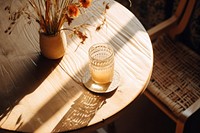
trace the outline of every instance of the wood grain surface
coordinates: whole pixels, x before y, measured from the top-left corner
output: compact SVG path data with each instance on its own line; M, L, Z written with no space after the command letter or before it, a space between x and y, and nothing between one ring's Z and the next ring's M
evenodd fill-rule
M90 24L88 28L88 38L84 44L80 44L81 40L75 37L71 38L67 38L68 44L65 48L66 52L63 58L59 60L48 60L40 54L38 27L36 23L28 25L22 20L17 25L11 35L3 33L9 25L8 14L4 9L10 2L10 0L1 0L0 3L0 128L4 129L28 132L39 132L66 131L78 129L83 129L99 123L106 124L106 120L121 111L145 90L152 72L153 60L153 54L151 42L146 31L136 17L124 7L115 1L108 0L110 8L107 12L106 17L107 21L100 31L95 31L95 27L99 25L104 17L98 13L103 3L94 1L92 6L80 17L73 21L72 26L82 22L86 22ZM105 95L92 93L87 90L82 83L83 74L88 70L88 48L97 43L108 43L114 47L115 55L115 70L120 73L120 84L116 91ZM81 128L80 124L71 128L66 128L59 125L63 119L67 120L71 116L69 111L75 112L80 105L82 118L88 109L92 115L88 115L89 119L85 124L83 119L77 119L78 123L84 123ZM66 36L70 33L65 30Z

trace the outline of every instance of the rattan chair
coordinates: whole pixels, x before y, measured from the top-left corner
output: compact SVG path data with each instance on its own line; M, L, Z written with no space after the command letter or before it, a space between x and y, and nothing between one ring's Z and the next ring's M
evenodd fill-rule
M149 84L144 94L167 115L176 122L176 133L182 133L184 130L184 126L188 118L200 108L200 56L185 45L177 40L177 36L181 35L187 25L191 15L196 2L195 0L180 0L177 9L175 13L172 17L165 21L148 30L151 39L153 44L154 54L154 67L151 79Z

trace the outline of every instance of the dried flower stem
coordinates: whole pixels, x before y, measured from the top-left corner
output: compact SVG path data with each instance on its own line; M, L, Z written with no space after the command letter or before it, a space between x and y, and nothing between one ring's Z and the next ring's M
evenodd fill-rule
M82 14L81 9L88 8L91 4L92 0L24 0L25 4L17 10L13 12L11 11L11 7L14 2L14 0L11 3L11 5L6 7L5 9L10 15L9 20L11 20L11 22L9 26L5 31L5 33L11 34L14 28L19 21L23 19L28 23L26 24L31 24L35 19L36 23L38 23L40 28L38 32L43 32L44 34L53 35L60 31L61 30L70 30L73 34L77 36L82 40L81 43L84 43L87 38L86 34L81 31L86 28L88 24L82 24L78 26L74 27L70 29L69 28L65 29L61 29L63 25L65 22L69 25L71 24L75 17L79 16L79 10ZM101 25L99 29L104 25L106 20L105 13L109 6L107 6L109 5L104 3L105 7L105 9L103 12L104 18Z

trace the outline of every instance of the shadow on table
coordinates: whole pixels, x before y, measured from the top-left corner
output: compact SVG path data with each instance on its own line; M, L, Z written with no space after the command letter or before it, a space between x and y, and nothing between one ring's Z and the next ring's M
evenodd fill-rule
M29 57L27 58L23 57L13 62L12 61L8 61L8 63L4 63L4 65L0 68L5 70L2 70L8 73L1 73L0 77L2 81L0 91L1 91L0 96L0 120L3 125L4 122L12 111L13 108L18 104L20 100L37 89L37 88L46 78L60 62L60 60L49 60L43 57L41 54L39 57L36 53L34 58ZM20 121L20 116L16 124L17 125ZM20 68L21 71L23 69L22 73L18 73ZM28 64L32 67L26 67L26 69L24 64L26 64L26 66L30 66ZM34 68L31 64L35 63ZM17 77L12 77L13 75L17 75ZM12 86L11 87L10 82L12 82Z
M28 82L21 85L20 84L20 88L11 88L11 92L7 94L0 97L0 103L1 107L0 114L0 119L4 118L7 114L8 116L12 109L23 97L32 92L40 85L56 66L59 64L60 60L56 61L53 61L47 60L41 57L39 57L39 59L35 61L37 65L36 69L33 68L30 73L25 73L22 78L18 79L17 83L18 82L23 82L23 78L27 80L28 78ZM87 92L83 92L81 96L75 101L71 108L66 114L63 121L68 121L74 119L74 117L78 117L80 115L85 116L81 118L84 118L89 116L90 120L89 118L87 121L80 119L79 123L83 123L82 127L83 126L87 125L93 116L97 109L101 107L105 101L107 97L102 96L100 99L98 95L91 95L91 93L86 91ZM39 116L41 112L46 111L47 111L46 108L50 107L59 96L65 90L62 90L52 97L37 113L30 119L29 123L35 123L34 128L35 126L35 130L39 128L42 124L36 120L35 117ZM44 123L46 121L54 114L58 110L64 106L64 102L61 104L54 110L55 112L46 112L47 115L43 116L41 121ZM29 127L28 123L24 123L22 122L20 116L16 124L17 125L19 130ZM84 98L88 97L89 95L89 98L95 100L93 101L98 100L97 105L90 106L83 103L87 103L88 102ZM109 41L111 44L116 43L112 40L117 40L119 39L117 35L112 37ZM126 26L122 27L121 31L122 30L126 30L127 26L131 24L131 22L128 22ZM77 110L81 112L82 110L84 114L79 114L75 113ZM55 127L55 131L61 130L63 130L59 127ZM134 36L134 34L139 31L134 31L136 32L129 36ZM120 48L116 48L116 52L120 50ZM92 110L85 110L85 108L89 108ZM71 112L75 114L73 115L75 116L71 116ZM120 30L117 34L121 34ZM38 81L34 83L31 82L34 81ZM127 42L122 43L125 45L126 43ZM35 76L33 76L29 74L33 74ZM126 41L129 42L128 38ZM79 106L80 107L82 108L79 110ZM6 100L4 99L10 99L8 100L4 101ZM87 111L91 111L92 112L87 112ZM62 124L62 119L61 122Z
M114 94L114 91L110 93L106 94L99 94L88 91L86 91L81 94L81 95L74 103L65 115L57 125L54 129L53 132L63 132L67 130L68 131L73 131L73 130L82 128L88 125L88 124L94 116L95 114L98 110L100 108L106 103L106 99L110 97Z

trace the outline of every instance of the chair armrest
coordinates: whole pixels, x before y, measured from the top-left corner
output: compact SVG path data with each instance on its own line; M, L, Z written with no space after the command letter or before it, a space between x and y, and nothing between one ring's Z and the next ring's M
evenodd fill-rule
M171 38L175 38L175 36L183 32L186 26L189 21L191 15L196 2L196 0L190 0L188 4L187 4L185 8L186 2L185 0L181 0L179 5L177 9L177 10L173 16L168 19L164 21L152 28L147 31L152 41L154 41L158 35L162 34L163 32L168 33ZM174 29L170 31L170 28L172 28ZM183 11L184 8L185 6L184 12ZM183 12L183 14L184 15L181 15L182 13Z
M177 23L178 19L174 14L173 16L157 25L151 28L147 31L150 37L151 41L154 41L157 37L159 35L163 33L166 33L167 32Z

